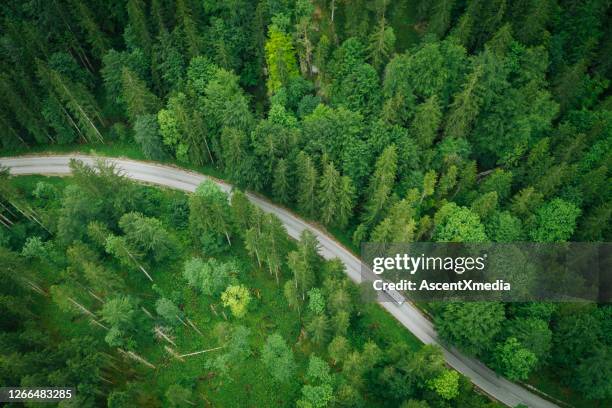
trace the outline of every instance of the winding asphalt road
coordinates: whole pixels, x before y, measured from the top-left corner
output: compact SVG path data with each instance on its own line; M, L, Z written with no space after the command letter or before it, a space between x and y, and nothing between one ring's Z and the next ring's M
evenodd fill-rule
M399 305L389 302L380 302L382 306L425 344L438 344L443 349L446 360L450 366L469 378L480 389L493 398L511 407L522 404L532 408L551 408L559 407L524 388L499 376L477 360L469 357L455 349L441 343L431 322L415 307L410 302ZM191 192L204 180L213 179L225 192L231 192L232 185L194 172L170 166L119 158L106 158L131 179ZM320 243L320 253L325 259L338 258L345 264L348 275L358 283L361 279L361 264L358 258L327 234L316 227L306 222L287 210L277 206L264 199L249 193L248 198L266 212L274 213L284 224L290 236L297 239L304 229L308 229L315 234ZM74 158L93 165L94 157L78 154L71 155L27 156L0 158L0 165L8 167L13 175L43 174L50 175L65 175L70 173L69 161Z

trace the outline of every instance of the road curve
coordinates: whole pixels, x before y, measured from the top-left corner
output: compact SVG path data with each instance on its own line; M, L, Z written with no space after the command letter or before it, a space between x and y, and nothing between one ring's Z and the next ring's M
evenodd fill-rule
M551 408L559 406L498 375L480 362L463 354L456 349L441 343L431 322L415 307L411 303L398 304L382 301L381 305L411 332L424 343L439 345L442 349L448 364L467 377L479 388L488 395L506 405L512 407L523 404L531 408ZM232 185L198 173L171 166L119 158L104 158L116 165L128 178L139 181L168 187L192 193L203 180L210 179L217 183L224 191L231 192ZM248 198L266 212L274 213L284 224L290 236L297 239L302 231L306 228L316 235L320 243L320 253L325 259L338 258L344 263L347 273L353 281L360 282L361 260L324 232L285 209L277 206L258 196L248 193ZM0 158L0 166L8 167L12 175L47 174L45 175L65 175L70 173L69 163L70 159L78 159L90 165L94 163L95 157L79 154L51 155L8 157Z

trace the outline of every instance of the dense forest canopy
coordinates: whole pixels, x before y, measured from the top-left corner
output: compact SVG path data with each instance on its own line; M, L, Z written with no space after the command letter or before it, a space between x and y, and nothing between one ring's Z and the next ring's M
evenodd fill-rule
M608 239L610 232L609 168L610 156L610 24L607 1L441 1L437 2L341 1L136 1L6 2L2 7L1 143L5 149L44 144L93 143L135 139L149 159L173 157L182 162L219 167L237 184L270 193L281 203L296 205L306 215L318 214L324 223L355 229L355 242L374 237L380 240L469 239L558 241ZM441 208L450 216L468 211L480 219L455 237L434 221L434 214ZM385 219L392 214L408 220L409 226L397 232Z
M4 151L20 151L31 147L79 144L137 143L146 158L215 168L240 187L260 191L359 244L364 241L391 242L433 241L494 242L610 241L611 231L612 98L612 27L609 0L444 0L428 1L190 0L34 1L6 1L1 5L0 78L0 145ZM430 305L442 338L479 357L512 380L527 379L533 373L547 372L586 398L603 400L612 397L612 346L609 305L488 304ZM78 218L66 218L55 239L65 247L86 234ZM200 234L204 246L232 244L225 219L212 226L202 219L203 228L219 231L221 240ZM299 259L283 258L264 265L280 282L281 263L298 268ZM238 287L229 296L235 300L245 297ZM244 238L246 247L258 240L252 233ZM76 193L66 190L64 200L77 200ZM108 204L100 204L103 215L114 211ZM119 255L122 246L119 240L110 246ZM200 211L223 204L201 203ZM189 214L189 222L197 222L198 212ZM25 242L12 242L15 251ZM122 223L109 226L120 232Z

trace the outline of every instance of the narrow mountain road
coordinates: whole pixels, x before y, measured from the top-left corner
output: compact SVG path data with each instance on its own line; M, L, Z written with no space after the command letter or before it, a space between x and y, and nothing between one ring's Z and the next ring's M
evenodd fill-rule
M442 347L446 360L450 366L469 378L479 388L493 398L511 407L522 404L532 408L552 408L557 406L524 388L499 376L477 360L469 357L457 350L441 343L431 322L415 307L411 303L398 304L383 301L380 305L389 312L421 341L427 344L436 344ZM189 192L193 192L202 181L212 178L225 192L231 192L232 185L198 173L171 166L118 158L105 158L117 166L128 178L142 182L155 184ZM266 212L274 213L284 224L290 236L297 239L304 228L312 231L319 240L321 254L325 259L338 258L345 264L348 275L356 282L360 281L361 264L359 259L326 233L303 220L289 211L255 195L248 194L249 199ZM78 154L50 155L11 157L0 158L0 165L8 167L13 175L43 174L48 175L65 175L70 173L69 162L72 158L80 160L88 164L94 164L94 157Z

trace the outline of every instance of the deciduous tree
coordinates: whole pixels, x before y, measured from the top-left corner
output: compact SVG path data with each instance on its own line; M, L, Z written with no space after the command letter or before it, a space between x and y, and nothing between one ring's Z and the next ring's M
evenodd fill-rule
M261 353L261 358L264 365L275 380L281 383L285 383L295 374L296 364L292 350L288 347L285 341L281 335L277 333L268 336L262 348Z

